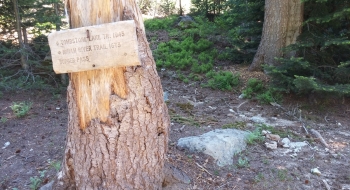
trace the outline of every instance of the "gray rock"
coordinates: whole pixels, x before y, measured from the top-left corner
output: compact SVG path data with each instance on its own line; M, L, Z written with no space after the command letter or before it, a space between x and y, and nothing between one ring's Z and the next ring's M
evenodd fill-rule
M256 116L252 117L249 119L255 123L267 123L267 119L263 117L259 116Z
M164 180L162 186L162 190L169 190L188 189L189 187L190 182L191 184L191 179L189 178L187 174L171 165L169 163L165 163L164 170L164 176L165 174Z
M299 148L309 145L305 142L290 142L290 144L289 144L291 148Z
M290 146L291 141L287 138L283 138L281 141L282 146L285 148L289 148Z
M168 101L169 99L168 100L169 94L166 90L164 93L163 91L163 95L164 101Z
M265 145L267 149L273 150L277 149L277 142L275 141L269 141L271 142L266 142Z
M52 190L52 188L54 181L50 181L52 182L48 183L40 188L39 190Z
M192 17L185 15L187 16L182 16L178 17L180 18L180 20L177 25L181 28L186 29L186 28L190 28L191 24L195 22L192 18Z
M248 133L244 131L233 129L217 129L204 134L197 136L192 136L179 139L177 145L179 148L183 148L188 150L192 152L202 152L213 157L217 162L217 166L224 166L233 164L232 162L232 158L234 154L239 152L244 149L245 149L246 145L245 138Z
M5 146L1 148L3 149L7 148L10 144L10 142L7 142L3 145Z

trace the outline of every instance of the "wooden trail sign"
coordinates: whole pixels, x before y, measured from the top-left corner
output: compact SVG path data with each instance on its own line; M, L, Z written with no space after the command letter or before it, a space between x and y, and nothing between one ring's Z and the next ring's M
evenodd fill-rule
M138 52L138 45L136 33L136 28L134 20L130 20L126 21L122 21L111 23L78 28L55 32L49 34L48 38L51 51L54 73L67 73L76 72L99 69L114 67L131 66L140 65L140 60Z

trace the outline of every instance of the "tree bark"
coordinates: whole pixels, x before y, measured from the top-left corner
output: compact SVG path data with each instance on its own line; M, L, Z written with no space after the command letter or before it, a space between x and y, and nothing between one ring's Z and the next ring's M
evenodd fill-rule
M55 23L56 29L56 31L60 31L61 27L61 23L58 21L57 21L58 19L57 18L60 18L59 7L59 2L54 2L53 4L55 12L55 16L57 17ZM67 74L63 73L65 74L60 74L61 82L61 84L66 85L67 83Z
M21 19L19 13L18 7L18 3L17 0L11 0L13 1L15 17L16 21L16 29L18 36L18 40L20 48L21 59L21 65L24 70L28 70L29 66L28 67L27 60L25 54L25 45L23 41L22 35L21 24Z
M180 7L179 11L179 15L182 16L183 15L183 11L182 7L181 0L179 0L179 9Z
M261 41L252 63L249 69L250 71L261 70L261 64L276 65L279 63L274 59L277 57L290 57L295 55L295 52L289 52L288 54L284 55L282 51L282 48L287 46L296 42L297 38L301 32L303 19L303 3L299 0L265 0L265 12L263 28Z
M67 92L69 115L68 132L64 157L62 165L62 169L53 185L53 189L108 189L112 190L121 189L161 189L164 174L163 170L168 139L169 116L166 105L163 100L163 93L159 77L156 70L154 60L145 35L141 13L134 0L67 0L66 5L70 10L70 18L72 27L74 28L124 20L134 19L137 27L137 33L141 66L106 69L74 73L70 73L70 81Z

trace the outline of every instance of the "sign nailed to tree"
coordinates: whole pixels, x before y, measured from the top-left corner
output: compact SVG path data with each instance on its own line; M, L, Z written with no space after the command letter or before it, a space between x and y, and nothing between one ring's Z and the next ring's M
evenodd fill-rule
M58 74L61 73L67 73L76 72L99 69L114 67L131 66L140 65L140 59L138 53L138 45L136 33L136 27L134 21L130 20L131 21L123 21L73 29L51 33L48 37L51 53L54 71Z

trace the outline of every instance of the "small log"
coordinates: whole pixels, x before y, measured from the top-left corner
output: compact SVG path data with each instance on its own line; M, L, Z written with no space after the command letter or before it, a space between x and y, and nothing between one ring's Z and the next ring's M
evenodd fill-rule
M310 131L312 135L313 135L318 139L319 139L322 144L326 147L328 148L329 146L324 139L321 134L317 131L313 129L310 130Z

